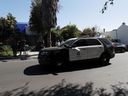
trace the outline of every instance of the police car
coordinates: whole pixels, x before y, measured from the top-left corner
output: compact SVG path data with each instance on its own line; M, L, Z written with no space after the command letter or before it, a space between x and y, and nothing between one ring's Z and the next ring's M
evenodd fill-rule
M81 61L97 59L98 60L100 64L108 64L111 58L113 58L115 55L114 49L112 43L108 39L104 38L73 38L69 39L59 46L58 47L54 47L44 48L41 50L40 51L38 57L39 64L44 67L44 66L51 65L56 66L61 65L65 65L69 63L70 62Z

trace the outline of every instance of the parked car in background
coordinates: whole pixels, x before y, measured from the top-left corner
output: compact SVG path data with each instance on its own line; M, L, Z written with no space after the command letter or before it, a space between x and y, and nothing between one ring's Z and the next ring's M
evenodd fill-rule
M62 44L60 46L56 47L42 48L44 49L40 50L38 57L39 64L44 67L45 66L49 65L56 66L60 65L64 66L70 63L67 62L83 61L90 60L92 60L97 59L99 62L99 64L103 64L104 65L109 64L109 60L115 56L115 52L113 47L111 41L107 40L109 39L101 38L74 38L70 39L66 41Z
M124 52L127 50L127 46L125 44L116 42L112 42L113 46L114 46L115 50L116 53L121 52L123 53Z

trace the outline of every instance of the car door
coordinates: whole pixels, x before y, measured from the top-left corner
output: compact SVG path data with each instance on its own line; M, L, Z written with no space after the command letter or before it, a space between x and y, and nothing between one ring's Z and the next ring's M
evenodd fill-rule
M101 44L99 40L95 39L87 39L87 48L86 46L87 54L87 59L91 59L101 57L99 56L103 53L104 49L103 45Z
M84 60L87 59L87 54L86 43L86 39L79 39L79 40L74 43L73 42L72 48L69 49L69 60L72 61Z

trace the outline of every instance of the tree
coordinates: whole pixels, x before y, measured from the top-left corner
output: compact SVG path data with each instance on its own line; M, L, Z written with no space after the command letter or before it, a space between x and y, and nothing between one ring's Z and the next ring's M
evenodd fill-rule
M61 35L64 41L65 40L66 40L70 38L78 37L80 34L80 30L75 26L77 25L71 24L73 25L70 24L66 26L61 29Z
M56 27L57 23L57 19L56 14L58 10L58 4L59 0L42 0L42 25L43 29L47 34L47 47L50 47L52 43L51 42L51 29Z
M15 34L16 24L17 21L15 20L16 18L10 13L8 13L6 21L7 23L8 32L9 31L13 34Z
M0 33L2 39L2 43L3 42L10 38L10 37L14 37L16 33L15 31L16 29L16 21L14 16L10 13L8 13L6 17L7 18L1 17L0 20L0 31L1 35Z
M29 22L30 28L30 30L33 32L37 32L35 33L39 34L40 37L39 38L39 39L43 39L42 38L44 35L45 34L42 27L42 20L41 22L42 15L41 6L42 0L33 0L31 6L31 13Z
M94 37L96 35L96 31L95 27L91 28L85 28L81 34L81 36L92 37Z
M4 41L2 40L3 38L4 26L5 22L5 18L1 17L0 20L0 41Z
M54 27L51 31L51 35L52 45L53 46L57 45L55 44L62 41L61 30L59 26L55 28Z
M48 43L45 45L48 47L52 45L51 38L51 30L56 27L57 23L56 24L57 20L56 14L58 10L58 4L59 0L33 0L32 2L31 11L30 22L29 20L30 28L31 30L38 33L40 37L41 41L45 39L45 35L46 36L47 36L46 38L48 38L44 41L47 41L44 43Z

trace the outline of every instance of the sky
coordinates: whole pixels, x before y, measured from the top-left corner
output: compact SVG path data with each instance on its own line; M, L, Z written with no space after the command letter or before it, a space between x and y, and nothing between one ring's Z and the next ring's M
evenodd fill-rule
M108 6L108 8L103 15L101 12L102 7L103 9L104 2L107 0L60 0L59 2L60 8L58 13L57 14L57 25L61 27L61 28L69 24L75 24L81 31L85 28L92 27L96 27L100 30L102 30L105 28L106 31L110 31L114 29L117 29L124 21L128 26L128 13L127 9L128 9L127 3L128 5L128 0L114 0L114 5L112 5ZM16 17L17 22L27 22L29 21L30 13L31 7L30 9L31 4L31 0L0 0L0 17L7 17L5 16L9 13L12 13L13 16Z

